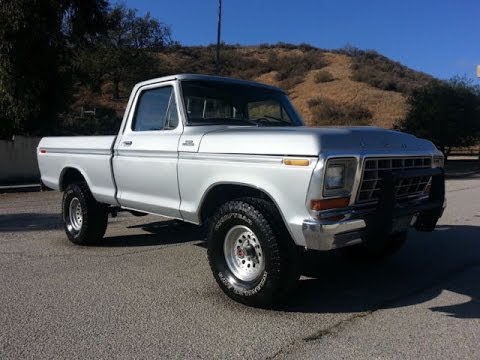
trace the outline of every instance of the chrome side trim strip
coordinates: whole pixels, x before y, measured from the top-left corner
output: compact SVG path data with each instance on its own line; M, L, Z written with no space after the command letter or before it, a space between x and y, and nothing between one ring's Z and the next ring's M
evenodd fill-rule
M116 149L114 155L116 156L129 157L152 158L162 158L177 159L179 154L175 151L150 150L145 150L123 149Z
M240 154L229 154L221 153L223 154L207 153L201 153L179 152L179 158L185 160L200 160L225 162L248 163L259 163L276 164L280 165L283 164L283 159L288 158L304 158L312 160L316 160L319 158L315 157L295 156L271 155ZM316 161L311 161L310 165L305 167L310 167L314 164L316 164Z
M83 149L61 148L55 148L41 147L38 149L42 150L46 150L46 154L52 153L59 154L72 154L93 155L111 155L111 151L109 147L109 149Z

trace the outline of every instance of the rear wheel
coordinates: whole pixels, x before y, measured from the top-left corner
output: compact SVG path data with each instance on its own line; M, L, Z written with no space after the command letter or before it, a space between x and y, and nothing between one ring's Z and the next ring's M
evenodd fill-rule
M220 207L211 220L207 237L209 262L214 276L221 289L231 298L246 305L262 307L271 307L280 301L291 289L296 283L299 276L297 263L298 259L298 250L288 234L278 213L272 204L262 199L245 198L228 202Z
M363 243L351 246L340 248L339 252L346 257L356 262L365 263L373 263L380 262L393 255L401 249L407 239L407 231L403 231L398 233L392 234L380 245L376 246L369 246Z
M96 201L93 197L86 183L81 182L68 185L63 196L62 209L65 231L69 240L78 245L88 245L96 243L102 239L106 230L108 219L108 207Z

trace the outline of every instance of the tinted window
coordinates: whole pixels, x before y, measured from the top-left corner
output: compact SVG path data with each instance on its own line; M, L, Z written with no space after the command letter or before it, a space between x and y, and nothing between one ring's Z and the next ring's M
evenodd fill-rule
M135 117L134 117L132 129L135 131L151 131L176 128L178 121L178 116L175 103L173 89L171 86L147 90L142 92L137 103Z

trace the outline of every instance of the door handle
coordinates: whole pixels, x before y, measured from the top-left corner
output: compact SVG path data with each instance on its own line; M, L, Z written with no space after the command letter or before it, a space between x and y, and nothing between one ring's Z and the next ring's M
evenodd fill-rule
M123 144L128 146L131 145L132 145L132 141L123 141Z

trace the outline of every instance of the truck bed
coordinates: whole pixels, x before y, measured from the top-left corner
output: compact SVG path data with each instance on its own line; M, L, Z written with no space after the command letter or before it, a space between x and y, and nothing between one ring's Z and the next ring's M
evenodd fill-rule
M48 187L59 190L61 186L61 180L64 174L71 169L77 169L83 176L86 180L96 200L104 203L115 204L115 194L116 190L111 170L112 147L115 140L116 136L77 136L75 137L46 137L41 140L38 146L38 161L42 177L42 182Z

